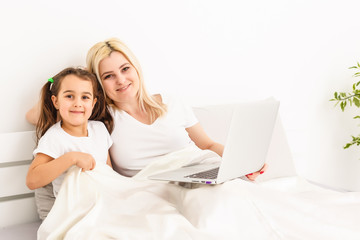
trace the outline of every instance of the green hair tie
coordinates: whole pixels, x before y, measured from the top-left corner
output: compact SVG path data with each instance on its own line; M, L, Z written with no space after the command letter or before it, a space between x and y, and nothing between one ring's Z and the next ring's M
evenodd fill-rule
M54 82L53 78L49 78L48 81L52 83Z

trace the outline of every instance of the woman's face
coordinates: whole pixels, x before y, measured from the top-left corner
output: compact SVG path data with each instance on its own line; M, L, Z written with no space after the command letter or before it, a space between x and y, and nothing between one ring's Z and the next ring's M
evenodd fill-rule
M129 62L122 53L114 51L107 57L102 60L99 65L99 74L105 91L107 96L108 97L113 100L115 104L117 103L119 104L131 102L136 100L136 96L139 89L139 78L136 70Z

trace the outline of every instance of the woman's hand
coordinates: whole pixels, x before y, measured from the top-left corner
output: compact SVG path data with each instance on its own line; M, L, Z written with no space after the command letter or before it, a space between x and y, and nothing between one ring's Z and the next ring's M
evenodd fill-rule
M245 176L251 181L255 181L257 177L261 174L262 174L267 170L268 166L266 163L265 163L262 168L258 171L253 173L251 173Z

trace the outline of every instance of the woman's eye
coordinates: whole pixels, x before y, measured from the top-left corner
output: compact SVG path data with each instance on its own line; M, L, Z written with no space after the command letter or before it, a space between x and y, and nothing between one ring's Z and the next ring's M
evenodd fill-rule
M130 67L125 67L121 70L124 72L127 71Z
M108 74L110 75L106 75L104 78L104 80L109 79L114 77L114 74Z

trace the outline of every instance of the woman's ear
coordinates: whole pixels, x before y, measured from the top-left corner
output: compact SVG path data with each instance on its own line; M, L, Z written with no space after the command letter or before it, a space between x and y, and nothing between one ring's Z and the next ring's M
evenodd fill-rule
M52 94L51 99L56 110L57 109L58 110L59 109L58 104L57 98L54 94L53 96Z

